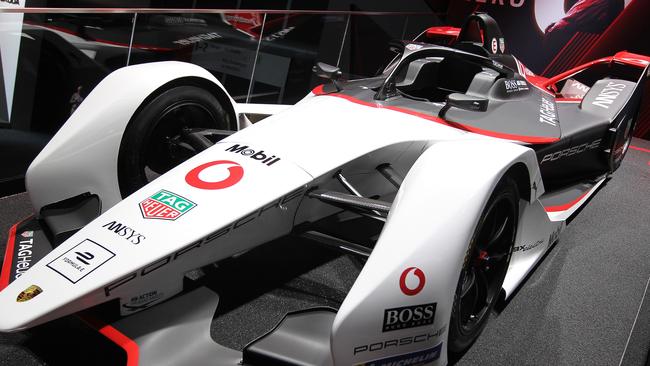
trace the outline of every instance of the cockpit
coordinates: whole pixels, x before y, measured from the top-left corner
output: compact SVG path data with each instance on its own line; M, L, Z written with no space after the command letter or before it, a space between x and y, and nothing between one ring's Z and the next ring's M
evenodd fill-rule
M395 77L395 85L398 93L410 98L433 102L444 102L447 96L452 93L458 93L485 97L491 87L497 79L505 74L466 60L462 57L448 56L446 57L427 57L415 59L400 69Z

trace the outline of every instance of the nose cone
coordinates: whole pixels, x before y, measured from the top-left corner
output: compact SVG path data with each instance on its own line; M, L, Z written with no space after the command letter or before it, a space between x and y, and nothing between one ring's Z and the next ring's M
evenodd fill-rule
M0 309L3 309L0 313L0 332L15 332L29 327L30 310L29 302L33 301L44 293L42 287L35 285L30 285L22 290L18 290L18 286L10 286L0 292Z
M87 292L82 289L76 293L73 285L60 280L52 270L40 265L35 265L0 292L0 332L14 332L29 328L59 317L72 313L88 306L84 306Z

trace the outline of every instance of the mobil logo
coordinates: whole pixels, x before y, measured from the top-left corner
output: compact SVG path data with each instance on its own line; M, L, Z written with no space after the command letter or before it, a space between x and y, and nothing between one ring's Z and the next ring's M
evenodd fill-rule
M225 151L234 153L242 155L248 157L261 163L267 166L270 166L281 160L280 158L265 151L251 148L246 145L235 144L225 149Z

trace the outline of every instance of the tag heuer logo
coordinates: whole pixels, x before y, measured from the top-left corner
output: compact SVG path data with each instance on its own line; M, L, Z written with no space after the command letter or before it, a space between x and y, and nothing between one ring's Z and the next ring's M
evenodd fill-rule
M140 203L139 206L142 214L145 219L151 219L174 220L186 213L196 206L195 203L177 194L165 190L161 190Z

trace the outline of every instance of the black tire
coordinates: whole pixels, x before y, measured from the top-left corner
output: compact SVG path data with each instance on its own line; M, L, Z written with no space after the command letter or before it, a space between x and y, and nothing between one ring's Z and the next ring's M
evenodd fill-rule
M515 181L509 177L503 177L497 185L480 217L467 250L454 298L449 328L449 336L448 349L452 354L459 354L466 350L479 335L485 326L492 310L499 297L514 245L518 221L518 211L519 193Z
M612 141L609 147L608 164L610 174L617 170L620 166L628 150L633 134L636 118L634 118L635 114L620 122L612 139Z
M126 197L162 174L189 158L195 153L189 149L179 149L170 143L174 138L178 138L183 130L199 128L228 130L233 128L231 119L216 97L207 90L193 86L175 86L161 93L143 105L129 123L122 139L118 159L118 180L122 197Z

